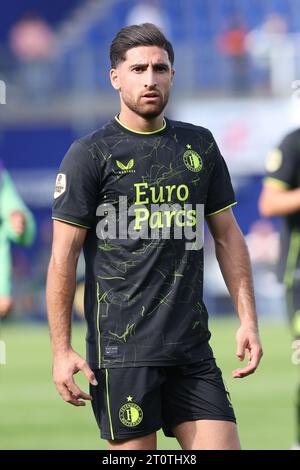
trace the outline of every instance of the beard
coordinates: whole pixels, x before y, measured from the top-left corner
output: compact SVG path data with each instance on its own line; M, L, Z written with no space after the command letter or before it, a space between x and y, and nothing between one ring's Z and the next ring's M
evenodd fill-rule
M125 105L132 111L139 116L147 120L151 120L161 115L167 104L169 99L169 91L164 98L160 95L160 97L157 103L142 103L142 96L136 102L129 96L122 95L122 99Z

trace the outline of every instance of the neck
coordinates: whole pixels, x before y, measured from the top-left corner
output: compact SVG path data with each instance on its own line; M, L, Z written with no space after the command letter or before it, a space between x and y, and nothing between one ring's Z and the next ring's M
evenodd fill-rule
M163 113L155 118L148 120L134 113L130 110L121 109L121 111L118 117L119 121L125 126L135 131L140 132L150 132L158 130L162 128L164 124Z

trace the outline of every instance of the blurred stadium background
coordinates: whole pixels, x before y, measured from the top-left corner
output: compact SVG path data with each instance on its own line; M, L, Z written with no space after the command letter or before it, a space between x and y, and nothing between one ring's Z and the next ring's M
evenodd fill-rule
M118 100L109 83L109 44L116 32L126 24L149 21L160 25L174 44L176 77L171 100L167 113L170 118L191 122L210 128L217 140L231 172L239 203L234 210L248 243L253 264L258 311L261 323L265 355L261 369L253 376L238 382L231 380L231 370L236 368L234 332L238 323L233 319L233 309L213 255L213 246L208 234L206 240L205 296L212 320L213 344L236 408L243 448L254 449L287 449L292 445L294 436L293 408L297 371L292 362L292 343L286 323L282 286L276 282L275 268L278 252L279 220L260 220L257 207L266 156L286 132L300 125L300 9L298 0L140 0L62 0L58 3L44 0L10 1L0 8L0 80L5 83L6 93L1 95L0 103L0 157L13 177L18 189L36 217L38 233L35 243L29 250L13 247L15 312L1 324L0 339L6 343L7 365L0 365L0 449L103 448L91 411L71 409L59 399L51 382L51 362L46 325L44 288L51 244L51 205L56 171L63 156L72 141L106 122L118 111ZM84 327L81 317L81 283L84 263L80 263L78 276L79 289L74 313L75 326L74 341L80 351L84 348ZM160 449L177 448L174 441L160 435Z

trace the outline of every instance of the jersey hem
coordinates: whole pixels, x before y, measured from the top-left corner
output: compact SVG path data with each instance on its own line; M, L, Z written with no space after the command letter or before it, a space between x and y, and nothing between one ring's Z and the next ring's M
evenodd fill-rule
M196 363L209 359L214 358L213 354L208 353L201 356L201 357L190 359L192 360L187 360L161 361L146 361L126 362L122 363L122 362L111 364L103 364L103 362L99 368L99 362L87 362L92 370L107 369L127 368L150 367L157 367L178 366Z

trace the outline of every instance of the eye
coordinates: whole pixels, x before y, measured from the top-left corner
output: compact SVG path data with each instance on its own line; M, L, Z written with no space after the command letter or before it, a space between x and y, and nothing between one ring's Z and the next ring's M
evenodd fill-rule
M132 70L138 73L142 72L143 71L143 67L139 66L141 67L136 67Z
M164 72L168 70L168 69L167 67L163 65L160 65L156 67L156 70L159 72Z

